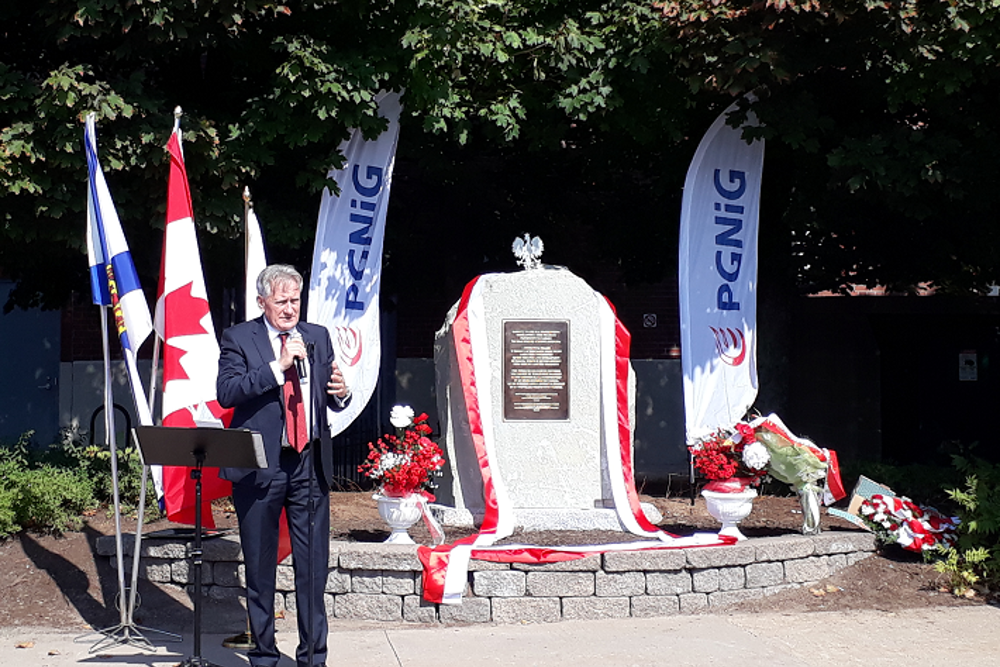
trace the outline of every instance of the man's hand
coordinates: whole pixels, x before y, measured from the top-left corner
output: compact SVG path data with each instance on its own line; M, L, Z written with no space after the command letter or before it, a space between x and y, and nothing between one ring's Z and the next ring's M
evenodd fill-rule
M286 371L293 363L295 358L306 359L307 355L306 347L303 339L297 336L293 337L289 336L286 341L284 348L278 360L279 366L282 372Z
M331 373L330 378L327 384L327 393L342 399L348 395L348 389L343 376L336 361L331 361Z

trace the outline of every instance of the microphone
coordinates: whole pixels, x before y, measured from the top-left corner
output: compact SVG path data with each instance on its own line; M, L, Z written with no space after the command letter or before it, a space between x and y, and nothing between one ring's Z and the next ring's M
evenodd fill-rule
M296 356L293 360L296 370L300 380L304 380L307 379L307 365L304 359ZM295 331L290 334L290 339L302 340L302 335L297 331Z

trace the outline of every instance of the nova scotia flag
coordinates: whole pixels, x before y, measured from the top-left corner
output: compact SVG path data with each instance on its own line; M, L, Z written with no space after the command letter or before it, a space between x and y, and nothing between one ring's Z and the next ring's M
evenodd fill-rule
M85 131L85 149L88 167L87 243L93 304L112 307L117 332L120 339L140 423L147 425L153 424L149 409L136 367L135 353L152 330L151 315L137 275L121 225L97 157L97 146L94 113L89 113L86 118Z

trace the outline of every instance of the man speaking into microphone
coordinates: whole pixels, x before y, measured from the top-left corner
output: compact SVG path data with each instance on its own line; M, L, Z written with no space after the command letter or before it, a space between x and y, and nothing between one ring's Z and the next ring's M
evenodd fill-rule
M217 389L219 405L235 408L230 428L245 428L262 433L268 465L265 469L222 468L219 476L233 482L233 498L238 518L246 571L247 604L250 626L256 645L248 654L251 667L277 667L280 657L275 640L274 605L280 512L286 510L293 554L299 639L296 655L297 667L319 667L326 662L328 628L323 595L327 577L329 546L329 493L333 472L333 446L328 425L327 407L340 411L350 400L350 393L334 357L330 335L326 327L299 321L303 278L291 265L270 265L257 278L257 301L264 315L226 330L222 336Z

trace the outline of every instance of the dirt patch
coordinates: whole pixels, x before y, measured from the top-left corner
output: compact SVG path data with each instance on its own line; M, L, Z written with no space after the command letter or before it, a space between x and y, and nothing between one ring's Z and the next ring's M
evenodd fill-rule
M98 536L115 534L114 520L103 511L87 519L83 530L58 537L22 534L0 543L0 624L7 626L43 626L85 630L89 626L113 625L120 618L116 609L117 577L105 558L95 555ZM860 609L891 611L915 607L981 605L982 600L959 599L941 590L944 579L917 555L895 549L861 561L813 587L788 590L772 596L727 607L727 611L777 611L790 613ZM336 540L378 542L389 536L369 492L343 492L331 494L331 537ZM798 533L802 519L797 499L766 496L756 499L752 514L741 523L741 529L749 538ZM687 498L644 498L664 514L659 526L678 535L717 530L718 524L707 512L700 498L693 504ZM530 534L530 542L541 545L602 543L622 540L622 533L606 531L551 531ZM214 515L217 529L236 529L236 518L224 502L219 502ZM855 525L824 513L822 524L824 531L858 531ZM147 605L156 604L166 593L140 581L139 591ZM409 531L417 542L428 544L431 536L422 524ZM145 533L178 526L162 520L146 525ZM472 533L468 530L448 529L449 540ZM134 533L134 521L122 519L122 532ZM510 541L528 541L527 535L515 535Z

